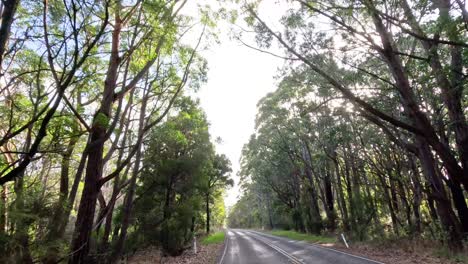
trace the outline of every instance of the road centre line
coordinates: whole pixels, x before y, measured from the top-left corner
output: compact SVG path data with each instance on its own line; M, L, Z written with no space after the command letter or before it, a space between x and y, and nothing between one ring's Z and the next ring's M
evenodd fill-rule
M305 243L308 244L312 247L320 248L323 249L346 255L357 258L372 262L378 264L385 264L385 263L359 256L348 253L338 250L322 246L316 243ZM261 236L262 235L264 235L271 238L278 238L275 236L271 235L255 231L251 231L249 232L255 233Z
M258 235L250 232L251 231L243 231L250 234L252 235L252 236L266 245L272 248L278 252L285 256L289 259L295 264L305 264L301 260L290 254L284 250L277 246L272 244L272 243L267 242L265 239Z

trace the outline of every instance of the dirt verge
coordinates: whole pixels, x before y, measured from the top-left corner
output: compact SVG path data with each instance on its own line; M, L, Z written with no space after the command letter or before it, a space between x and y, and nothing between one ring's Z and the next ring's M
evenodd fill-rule
M354 243L348 248L341 244L325 244L321 246L329 247L351 254L368 258L390 264L396 263L401 264L445 264L468 263L468 255L467 253L456 256L440 256L448 253L445 251L441 250L441 247L437 247L434 242L426 241L394 240L396 241L388 241L381 243Z
M201 243L197 243L197 254L194 253L193 249L189 249L185 251L182 255L175 257L161 257L161 251L156 248L149 248L138 252L133 256L129 258L127 263L132 264L151 264L155 263L174 264L215 264L218 256L225 244L218 244L202 245Z

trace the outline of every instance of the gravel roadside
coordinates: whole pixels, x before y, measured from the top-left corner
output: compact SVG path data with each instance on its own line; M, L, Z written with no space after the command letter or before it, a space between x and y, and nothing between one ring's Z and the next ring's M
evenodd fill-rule
M402 241L393 244L379 245L359 244L355 244L348 248L341 244L335 244L321 245L323 246L330 247L350 254L367 257L382 262L391 264L395 263L402 264L446 264L467 263L466 261L449 259L435 255L433 246L427 245L413 245Z

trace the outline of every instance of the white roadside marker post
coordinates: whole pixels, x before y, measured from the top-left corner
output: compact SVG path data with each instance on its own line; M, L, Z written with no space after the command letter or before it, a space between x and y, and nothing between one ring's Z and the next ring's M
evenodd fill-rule
M194 241L194 254L197 254L197 247L196 236L194 233L194 239L193 237Z
M343 233L341 233L341 236L346 247L349 248L349 246L347 242Z

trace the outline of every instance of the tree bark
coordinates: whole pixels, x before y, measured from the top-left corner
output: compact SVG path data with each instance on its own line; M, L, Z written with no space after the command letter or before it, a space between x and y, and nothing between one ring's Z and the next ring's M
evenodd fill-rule
M435 201L437 214L443 227L449 238L448 243L451 249L455 251L459 251L463 249L462 238L463 238L460 224L453 211L452 206L448 198L441 179L436 173L435 168L435 162L429 147L422 138L418 137L416 139L420 153L420 159L424 174L430 186Z
M463 89L463 65L462 48L457 46L450 46L450 53L451 57L450 66L450 73L447 77L437 49L436 43L429 41L413 14L407 0L401 2L403 8L406 16L413 31L417 34L423 37L421 43L425 50L430 61L429 62L437 84L442 92L442 100L448 112L449 119L455 133L456 144L462 165L463 169L463 177L465 181L465 186L468 179L468 125L464 113L461 101L463 97L462 95ZM433 1L434 5L439 9L439 18L446 19L453 23L454 22L449 14L451 7L450 1L443 0L441 1ZM458 34L448 34L449 40L455 42L459 41L460 38ZM466 186L464 190L468 190Z
M456 183L449 179L450 180L446 180L446 182L450 189L452 194L452 200L455 207L457 211L459 220L461 224L462 230L466 237L467 235L468 237L468 208L466 202L465 196L461 187L459 183Z
M413 211L415 219L415 230L414 230L416 234L420 234L422 230L421 229L421 216L420 209L422 198L422 188L419 175L413 155L409 155L410 167L411 167L412 175L411 173L412 178L413 188L413 202L412 200L413 207Z
M332 232L336 229L336 215L334 205L334 199L333 195L331 179L330 172L328 166L327 167L326 165L324 175L325 173L324 183L326 207L327 220L328 220L327 228Z
M0 236L2 236L6 234L7 228L6 230L7 224L7 217L6 213L7 211L8 197L7 192L8 194L8 187L7 185L3 185L2 188L0 195Z
M52 246L47 249L46 259L42 260L46 263L56 263L59 256L60 250L60 246L57 242L61 237L60 229L62 221L65 221L64 218L66 214L67 203L69 188L69 170L71 157L74 150L75 146L78 141L79 137L72 137L69 142L66 150L62 155L60 179L59 198L55 206L54 212L52 213L52 217L47 228L49 231L45 240L49 243L54 242Z
M304 170L309 184L309 188L308 188L310 196L311 202L311 232L315 234L320 234L322 230L323 225L318 203L318 197L315 182L313 176L313 171L311 157L311 152L309 147L307 143L305 143L304 155L304 159L306 163Z
M341 175L336 151L334 151L332 160L333 160L335 170L336 180L337 186L336 187L338 198L338 199L341 209L343 228L345 232L349 231L350 230L350 226L348 212L346 203L344 195L342 183L342 179Z
M115 249L111 258L111 262L115 262L117 258L123 251L125 241L127 233L128 228L130 224L133 206L133 202L136 186L136 181L140 171L140 165L142 156L141 149L142 142L143 138L145 125L145 121L146 107L148 99L148 93L146 93L142 101L139 118L138 138L136 144L139 147L136 153L134 166L127 193L123 210L123 216L122 220L120 236L116 243ZM145 92L150 90L150 87L146 87Z
M205 198L206 206L206 233L209 234L210 232L210 200L210 195L208 191Z
M121 59L119 55L120 43L120 37L122 26L122 22L119 12L121 7L117 6L115 15L114 28L112 35L111 53L105 82L103 95L100 106L93 119L90 135L90 141L86 148L88 155L88 159L85 176L85 182L77 217L72 243L71 250L73 254L68 262L72 264L86 263L90 246L90 238L94 220L97 198L99 194L101 186L100 180L102 176L103 166L103 158L104 144L106 140L107 127L110 121L113 101L118 75L118 70Z
M11 26L14 20L14 16L16 12L18 6L21 0L6 0L2 1L3 9L1 14L0 35L0 69L2 66L3 62L9 38L10 38ZM4 75L1 72L0 75Z

